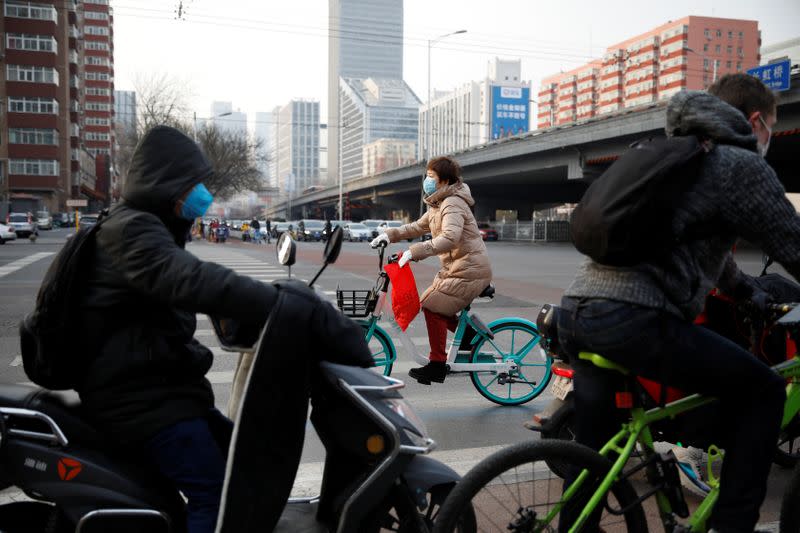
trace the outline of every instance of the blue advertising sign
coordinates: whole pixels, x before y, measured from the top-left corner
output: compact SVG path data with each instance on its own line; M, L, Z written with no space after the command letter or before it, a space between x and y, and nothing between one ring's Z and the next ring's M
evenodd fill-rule
M772 63L747 70L747 73L761 80L766 86L775 91L784 91L790 89L790 60L786 59L778 62Z
M492 86L492 139L497 139L529 131L529 119L530 93L529 88Z

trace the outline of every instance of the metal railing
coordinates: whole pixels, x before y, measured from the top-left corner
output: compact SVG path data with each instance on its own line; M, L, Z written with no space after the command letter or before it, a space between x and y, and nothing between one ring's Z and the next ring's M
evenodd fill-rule
M563 220L540 220L535 222L529 221L518 221L502 223L491 223L490 225L497 231L499 240L512 241L545 242L570 242L569 221Z

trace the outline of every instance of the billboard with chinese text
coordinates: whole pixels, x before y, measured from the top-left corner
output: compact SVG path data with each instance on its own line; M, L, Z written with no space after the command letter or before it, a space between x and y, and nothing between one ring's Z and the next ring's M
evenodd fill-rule
M491 108L492 116L491 125L492 139L498 139L529 131L530 91L528 87L514 87L492 86L492 101Z

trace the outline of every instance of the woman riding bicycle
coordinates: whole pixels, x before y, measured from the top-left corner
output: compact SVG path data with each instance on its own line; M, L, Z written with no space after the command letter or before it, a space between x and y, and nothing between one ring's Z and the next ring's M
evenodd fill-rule
M374 247L383 242L397 242L404 239L411 239L431 233L431 240L415 244L402 254L398 264L402 267L410 260L418 261L437 254L441 261L442 267L435 277L432 284L422 295L421 304L425 318L431 350L428 365L409 370L409 375L421 383L428 384L432 381L443 382L446 374L446 350L447 330L454 331L457 324L456 314L467 306L490 284L492 275L489 259L475 219L470 208L475 204L468 186L462 182L460 165L451 157L438 157L429 161L422 189L427 197L423 200L428 206L427 212L417 221L398 228L389 228L371 243Z

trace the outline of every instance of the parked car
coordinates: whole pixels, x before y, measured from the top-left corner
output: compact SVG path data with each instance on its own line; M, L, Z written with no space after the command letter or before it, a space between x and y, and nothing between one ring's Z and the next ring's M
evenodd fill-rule
M324 221L313 219L304 219L299 221L295 229L297 230L297 239L303 241L313 240L318 241L323 239ZM302 231L298 230L302 227Z
M16 235L20 238L27 238L37 233L37 228L36 223L31 213L8 213L6 224L14 228Z
M53 230L53 218L48 211L36 211L36 224L39 229L48 230Z
M55 228L66 227L71 225L71 218L69 213L58 212L53 214L53 227Z
M385 222L384 220L368 219L361 222L365 225L370 229L371 233L371 237L373 238L377 237L380 231L379 226Z
M0 223L0 245L5 244L6 241L16 240L17 236L15 231L13 227L5 224Z
M497 241L499 237L497 231L493 228L487 223L479 223L478 226L479 232L481 236L484 241Z
M393 221L382 221L384 222L378 226L379 233L383 233L388 228L399 228L405 224L401 221L397 221L391 220ZM408 239L408 242L412 242L414 239Z
M371 239L371 229L361 223L350 223L344 226L344 235L343 237L351 242L356 241L365 241Z
M97 223L99 218L99 214L86 214L80 216L79 221L79 225L80 229L87 228L93 226Z

